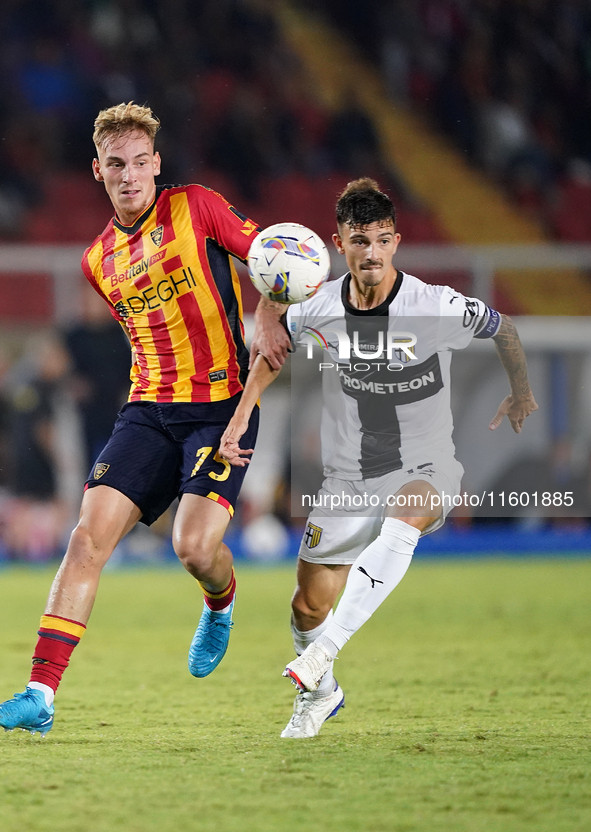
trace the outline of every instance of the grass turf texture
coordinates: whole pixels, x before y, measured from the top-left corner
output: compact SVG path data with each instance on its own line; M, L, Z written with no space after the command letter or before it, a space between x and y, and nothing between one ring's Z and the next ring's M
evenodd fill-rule
M591 561L419 563L418 558L403 583L343 652L337 668L348 706L313 740L280 740L279 735L291 712L293 689L279 674L292 653L287 623L294 570L239 567L236 625L225 660L211 677L196 681L186 671L186 653L201 607L195 586L182 570L105 573L89 629L77 650L58 697L55 727L44 741L21 732L0 735L0 829L4 832L214 832L265 832L284 828L370 832L452 831L457 832L582 832L591 829L591 744L589 720ZM24 688L38 618L50 583L50 573L14 569L0 573L1 698Z

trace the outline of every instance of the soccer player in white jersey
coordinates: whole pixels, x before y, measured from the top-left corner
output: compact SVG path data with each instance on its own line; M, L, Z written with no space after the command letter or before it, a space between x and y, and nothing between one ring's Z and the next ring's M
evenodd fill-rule
M493 431L506 415L518 434L526 417L538 408L528 382L525 356L513 322L477 299L467 298L447 287L427 284L397 270L391 262L400 241L393 204L372 179L360 179L349 184L337 202L334 245L346 258L349 274L324 286L311 300L288 309L285 320L295 343L311 328L325 332L326 349L322 361L336 369L323 373L323 406L321 441L325 480L318 498L335 494L379 494L380 513L350 510L338 516L328 508L313 508L299 551L296 588L292 602L292 632L297 659L289 662L284 672L298 688L293 714L281 737L298 738L315 737L324 722L344 705L344 694L333 675L333 662L339 651L401 581L410 564L419 537L442 526L450 505L441 506L441 494L459 495L463 468L455 459L449 394L451 350L466 347L472 338L493 338L511 389L489 426ZM278 374L258 355L240 403L221 441L220 454L234 465L245 465L251 452L238 446L260 393ZM350 361L339 359L334 331L345 329L367 354L387 345L391 329L416 332L416 343L411 350L393 335L391 341L402 361L360 363L360 373ZM344 592L333 614L334 603L344 587Z

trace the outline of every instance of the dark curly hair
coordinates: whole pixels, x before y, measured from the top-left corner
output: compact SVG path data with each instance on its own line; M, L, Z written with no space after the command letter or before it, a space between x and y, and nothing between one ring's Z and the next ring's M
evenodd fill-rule
M396 227L396 210L389 196L381 191L376 181L370 178L360 178L349 183L340 195L336 207L336 219L339 226L346 224L353 228L363 228L374 222L387 224L391 221Z

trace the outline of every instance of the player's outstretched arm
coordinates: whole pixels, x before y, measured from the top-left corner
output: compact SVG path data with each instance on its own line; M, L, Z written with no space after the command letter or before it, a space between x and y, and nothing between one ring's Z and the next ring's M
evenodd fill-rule
M255 312L255 331L250 351L250 366L253 367L256 357L260 354L264 356L273 370L279 371L285 360L291 344L289 336L281 320L287 308L285 304L272 301L262 296Z
M253 453L253 449L240 449L239 441L247 429L251 413L262 393L278 375L280 369L274 370L263 355L259 354L256 358L250 371L241 400L221 438L219 452L220 456L236 467L243 467L250 462L249 456Z
M521 431L525 418L538 408L530 387L527 374L527 364L525 354L513 321L507 315L502 315L502 322L498 332L494 337L495 344L499 357L508 377L511 388L511 394L504 399L489 426L490 430L495 430L500 424L504 416L507 416L513 429L517 434Z

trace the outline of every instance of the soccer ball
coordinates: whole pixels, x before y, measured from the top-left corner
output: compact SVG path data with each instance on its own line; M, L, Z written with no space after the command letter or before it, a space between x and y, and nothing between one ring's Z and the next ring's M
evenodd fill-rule
M271 300L289 304L299 303L313 296L327 279L330 271L330 258L326 247L318 235L304 226L296 223L277 223L265 229L254 239L248 254L247 262L250 278L258 291Z

